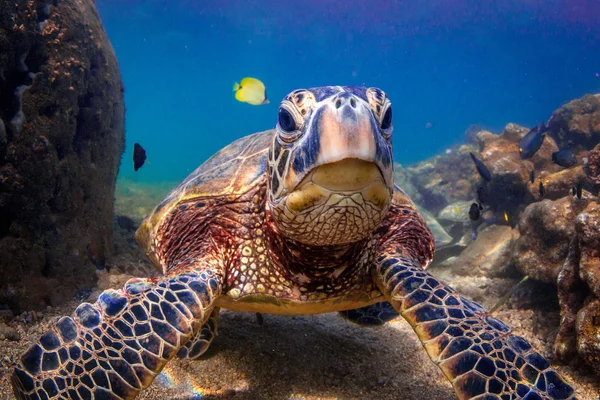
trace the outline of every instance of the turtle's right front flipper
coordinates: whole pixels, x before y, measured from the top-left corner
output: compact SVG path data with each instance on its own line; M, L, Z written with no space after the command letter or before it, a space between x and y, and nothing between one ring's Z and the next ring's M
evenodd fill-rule
M544 399L563 400L575 400L575 391L551 367L549 363L522 338L511 333L511 329L501 321L490 316L482 306L461 296L453 289L424 270L419 260L400 245L391 246L378 257L374 273L377 284L393 306L414 329L430 357L450 381L459 399L515 399L540 400Z
M150 384L168 361L175 355L209 318L214 307L214 299L220 295L222 278L218 273L211 270L195 270L188 272L180 272L161 281L149 279L131 279L122 290L107 290L101 294L95 304L83 303L77 308L73 317L64 317L21 357L12 378L15 395L20 399L56 399L60 398L83 399L131 399Z

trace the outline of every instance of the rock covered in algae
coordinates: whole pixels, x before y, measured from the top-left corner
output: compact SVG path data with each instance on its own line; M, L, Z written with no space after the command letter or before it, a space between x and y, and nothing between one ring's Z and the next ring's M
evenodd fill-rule
M519 151L519 140L530 130L515 124L508 124L501 135L493 134L487 131L481 131L476 135L479 142L481 159L490 170L492 177L491 181L485 186L485 190L488 206L497 211L508 211L511 215L513 210L536 199L529 188L531 184L530 179L532 170L535 170L535 174L540 178L551 172L558 171L560 167L553 164L551 160L551 154L559 149L551 139L546 138L537 153L532 157L525 160L521 159Z
M512 245L514 241L519 235L518 231L506 225L492 225L482 230L479 234L476 240L472 241L459 256L444 260L437 264L441 267L450 268L454 274L464 276L484 276L492 278L500 276L502 272L510 262L512 254Z
M0 3L0 104L0 179L0 270L4 273L0 282L0 304L8 304L16 311L43 307L47 304L56 304L72 297L81 287L92 286L95 279L94 266L84 259L86 246L92 242L104 257L112 247L112 213L115 181L124 145L124 113L123 90L116 58L102 26L93 2L69 0L57 2L15 0Z
M560 148L568 148L580 146L586 149L590 149L600 142L600 94L588 95L565 104L554 112L548 124L549 130L548 134L554 139Z
M549 283L556 283L557 278L569 251L569 244L575 232L575 221L578 214L584 209L587 202L585 199L580 200L571 196L567 196L555 201L545 200L531 204L525 209L518 224L520 236L515 242L513 253L513 261L517 269L522 273L538 280Z
M594 297L581 309L577 315L576 327L577 341L577 346L578 354L593 368L595 373L600 375L600 299Z
M585 186L586 186L591 182L587 177L583 167L584 166L579 165L548 174L543 174L543 177L539 177L534 183L528 183L528 190L531 197L537 200L547 199L556 200L568 196L572 194L572 188L580 182ZM544 195L542 197L539 191L539 182L542 182L544 187Z
M468 153L477 150L471 145L463 145L446 154L439 155L425 161L406 167L410 182L415 187L419 194L418 202L431 212L436 213L450 203L457 201L474 198L478 176Z
M513 123L508 123L504 128L502 132L502 137L508 141L517 142L522 138L528 133L530 129L523 126Z
M431 230L434 236L436 248L445 246L451 243L453 239L445 230L431 213L425 208L418 205L423 199L417 188L411 183L411 173L409 172L399 164L395 162L394 167L394 183L417 204L419 211L423 216L428 226Z
M576 353L600 374L600 223L600 205L592 200L576 218L575 233L570 243L569 253L558 279L558 294L561 311L561 321L554 345L554 350L558 357L566 361L572 358Z
M579 275L590 291L595 297L600 298L600 205L595 201L590 202L585 209L578 215L576 225L577 240L579 241L580 254L579 271Z
M584 169L587 176L590 181L596 186L600 186L600 144L598 144L588 153L587 157L587 161L584 165Z

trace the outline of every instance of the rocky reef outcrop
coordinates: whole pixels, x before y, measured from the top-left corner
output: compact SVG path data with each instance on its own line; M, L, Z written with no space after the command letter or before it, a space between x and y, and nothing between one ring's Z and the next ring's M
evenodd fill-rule
M588 150L592 148L600 142L600 94L591 94L578 99L574 100L554 111L549 121L549 134L554 140L560 148L566 148L581 147Z
M517 269L526 275L538 280L549 283L556 283L558 277L569 251L569 243L575 232L575 219L585 206L586 201L568 196L555 201L545 200L531 204L524 211L518 224L520 236L514 245L512 260Z
M432 212L436 213L450 203L471 198L476 192L477 173L473 167L472 162L469 158L469 152L476 150L472 145L463 145L454 149L450 149L446 154L436 156L430 159L407 167L396 174L399 185L418 203ZM404 189L406 185L409 189Z
M551 162L551 154L559 149L551 138L546 138L541 147L534 156L526 160L522 160L519 153L519 140L530 130L515 124L508 124L500 135L494 134L487 131L481 131L476 135L479 142L481 159L489 167L492 177L491 181L485 186L485 203L493 210L499 212L507 212L511 220L521 211L521 207L539 198L535 193L535 189L539 183L547 175L557 171L561 168ZM531 183L531 174L533 170L538 180Z
M82 287L92 287L96 279L91 259L101 264L112 248L112 217L115 180L124 146L124 113L123 90L116 58L102 26L93 2L69 0L53 1L33 0L0 2L0 266L3 275L0 281L0 304L7 304L15 311L37 309L69 299Z
M557 285L558 295L561 312L561 320L554 346L555 354L566 362L577 353L600 374L600 263L600 206L595 197L585 192L581 199L570 195L554 201L546 200L528 205L519 223L520 236L515 242L513 252L513 261L516 268L526 275L538 280Z
M531 158L521 159L518 143L531 129L510 123L501 133L495 134L478 127L471 127L465 134L465 143L429 160L404 167L398 175L400 186L406 186L412 198L433 215L437 232L443 232L445 246L436 250L436 258L431 267L436 275L451 282L462 292L490 307L496 304L511 304L511 295L517 304L525 300L524 290L545 294L546 307L560 307L560 322L553 347L557 357L567 362L577 356L584 360L600 375L600 202L598 198L600 187L600 93L574 100L554 111L548 123L548 130L540 149ZM576 166L564 167L553 162L552 153L571 148L577 160ZM490 170L491 178L488 182L480 177L470 157L470 151ZM483 204L477 223L469 218L470 205L477 201ZM530 282L517 290L517 283L526 275Z
M577 353L600 375L600 204L590 199L584 208L578 213L574 226L575 233L569 243L569 252L557 280L558 294L561 310L561 323L554 346L555 352L560 358L567 360Z

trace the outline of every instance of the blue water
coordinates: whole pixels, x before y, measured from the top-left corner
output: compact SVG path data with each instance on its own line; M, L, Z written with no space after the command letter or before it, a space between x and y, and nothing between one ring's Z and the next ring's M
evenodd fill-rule
M395 160L403 164L418 162L462 141L465 129L474 123L498 132L508 121L531 126L549 118L553 110L570 100L600 89L600 3L593 1L560 1L506 0L501 2L479 1L343 1L321 0L295 1L166 1L96 0L96 4L119 61L125 86L127 145L119 176L142 181L179 181L220 148L238 137L275 126L278 101L294 88L324 85L376 85L388 93L394 105ZM257 107L235 101L232 90L233 83L248 75L264 81L271 104ZM134 174L130 155L135 141L145 146L150 163ZM426 130L427 121L435 126Z

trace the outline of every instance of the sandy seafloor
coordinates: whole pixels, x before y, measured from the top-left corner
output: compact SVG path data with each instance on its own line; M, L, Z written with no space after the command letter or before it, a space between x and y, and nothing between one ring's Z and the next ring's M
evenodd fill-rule
M335 314L296 317L265 315L263 325L259 325L253 313L238 313L224 310L221 314L220 332L203 360L193 361L174 359L158 379L138 399L292 399L296 400L339 399L455 399L450 385L428 357L409 325L400 318L381 328L363 328L346 321ZM54 321L61 315L69 314L78 304L74 301L61 307L46 311L41 322L33 324L11 323L21 334L21 341L0 340L0 351L3 361L0 370L0 399L13 399L9 386L10 371L5 358L15 358ZM538 326L535 321L557 320L557 315L547 313L540 315L533 310L505 310L497 315L511 324L517 334L522 335L547 357L550 353L550 343L546 340L552 329ZM600 394L600 385L594 376L587 374L587 368L574 361L573 366L556 365L556 369L575 386L580 399L597 399Z
M337 313L296 317L263 314L263 325L259 325L255 313L242 313L222 310L218 335L202 360L194 361L174 359L152 385L140 395L139 399L312 399L455 399L452 389L440 371L430 360L409 325L400 318L380 328L364 328L344 320ZM533 283L517 303L508 303L493 315L512 325L514 333L524 337L541 353L552 362L552 345L560 317L557 308L537 299L544 297ZM20 341L0 340L0 399L14 399L10 386L11 363L61 316L71 314L80 301L73 300L65 304L36 313L33 322L25 323L20 315L7 323L20 333ZM142 252L133 245L133 234L116 227L115 240L119 253L112 261L114 267L110 274L102 273L98 284L88 301L94 301L101 289L111 287L118 288L132 275L143 276L154 272ZM588 400L600 399L600 378L589 373L589 368L578 359L567 365L556 364L556 368L576 389L578 398ZM138 218L152 208L140 199L141 189L134 187L117 197L117 211ZM147 201L154 204L163 194L146 193ZM451 275L444 274L452 285Z

